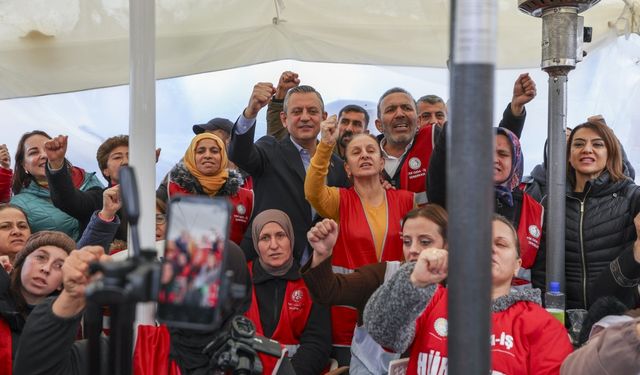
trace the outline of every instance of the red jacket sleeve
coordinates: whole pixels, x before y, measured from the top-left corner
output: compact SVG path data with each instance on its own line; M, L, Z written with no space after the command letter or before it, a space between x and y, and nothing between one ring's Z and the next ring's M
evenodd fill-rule
M568 332L560 322L541 307L535 310L535 317L531 317L539 322L529 334L529 374L544 375L559 374L561 365L567 356L573 352L573 347L569 340Z
M0 168L0 203L6 203L10 201L11 195L11 189L12 179L13 173L11 169Z

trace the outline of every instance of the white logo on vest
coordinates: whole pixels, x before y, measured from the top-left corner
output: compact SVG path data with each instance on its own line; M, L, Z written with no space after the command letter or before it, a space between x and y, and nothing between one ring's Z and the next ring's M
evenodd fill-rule
M419 158L417 157L413 157L409 159L409 164L408 164L411 169L416 170L420 168L421 166L421 162Z
M447 337L448 333L448 323L447 319L443 318L439 318L435 320L434 324L434 328L437 334L443 337Z
M237 211L239 215L244 215L246 212L246 207L242 204L238 204L236 207L236 211Z
M530 225L528 228L529 233L535 238L539 238L541 233L540 229L535 225Z

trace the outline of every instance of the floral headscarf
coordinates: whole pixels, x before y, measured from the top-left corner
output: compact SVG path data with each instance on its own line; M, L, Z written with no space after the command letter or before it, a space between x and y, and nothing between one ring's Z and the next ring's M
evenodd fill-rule
M517 188L521 181L523 172L523 155L518 137L512 132L504 128L496 128L496 135L503 135L507 137L511 145L512 157L511 169L506 180L495 184L496 195L501 198L511 207L513 206L513 202L512 191Z

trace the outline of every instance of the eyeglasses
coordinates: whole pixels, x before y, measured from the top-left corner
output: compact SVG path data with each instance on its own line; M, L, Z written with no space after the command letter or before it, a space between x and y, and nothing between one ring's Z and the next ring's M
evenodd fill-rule
M156 218L155 221L157 225L162 225L166 223L166 215L162 214L156 214Z

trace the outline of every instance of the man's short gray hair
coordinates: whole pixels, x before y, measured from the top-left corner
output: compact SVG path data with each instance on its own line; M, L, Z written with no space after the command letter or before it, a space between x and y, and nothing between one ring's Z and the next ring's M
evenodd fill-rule
M395 93L401 93L406 95L410 97L413 102L415 107L416 103L414 97L406 90L402 88L398 87L394 87L384 92L380 98L377 104L377 116L379 120L381 117L381 111L380 106L383 100L388 96Z
M289 89L284 99L283 107L283 111L287 114L289 100L292 94L311 93L315 93L320 101L321 105L321 111L324 112L324 102L319 92L315 90L312 86L304 85L300 85Z

